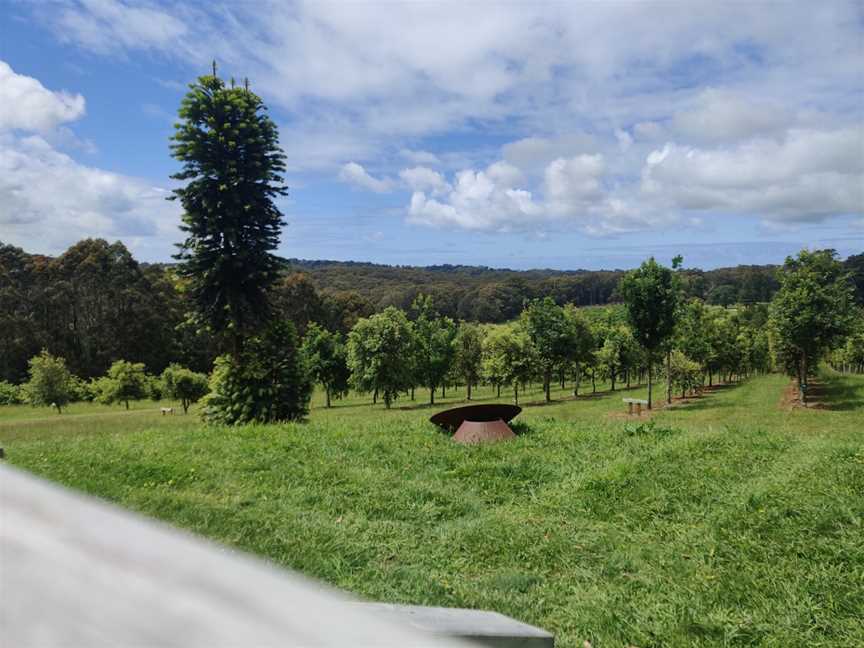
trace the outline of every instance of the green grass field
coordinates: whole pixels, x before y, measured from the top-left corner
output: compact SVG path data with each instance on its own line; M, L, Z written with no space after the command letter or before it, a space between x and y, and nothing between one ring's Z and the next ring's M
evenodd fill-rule
M483 447L458 447L425 420L435 410L400 400L390 412L361 398L341 401L330 411L315 407L308 423L221 429L203 427L193 415L159 416L158 404L141 402L131 412L78 404L62 416L26 407L0 408L0 438L10 463L306 573L375 600L492 609L556 632L559 647L606 646L864 646L864 377L827 376L831 410L786 410L779 406L786 378L763 376L655 414L656 428L628 424L619 392L525 407L516 441ZM541 398L537 389L526 400Z

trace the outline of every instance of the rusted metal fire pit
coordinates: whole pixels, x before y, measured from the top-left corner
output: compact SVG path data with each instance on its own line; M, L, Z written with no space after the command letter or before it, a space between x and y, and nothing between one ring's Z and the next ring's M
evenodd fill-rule
M454 433L453 440L458 443L471 444L486 442L494 442L514 438L515 434L507 424L521 412L521 407L507 404L480 404L454 408L440 412L431 417L430 421L449 432Z

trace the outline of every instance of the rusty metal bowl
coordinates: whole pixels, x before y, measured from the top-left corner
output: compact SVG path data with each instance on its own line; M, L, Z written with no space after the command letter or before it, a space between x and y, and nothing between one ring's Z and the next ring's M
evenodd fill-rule
M434 424L454 433L464 421L479 422L489 422L501 420L507 423L517 416L523 410L519 406L508 404L478 404L448 409L433 415L429 420Z

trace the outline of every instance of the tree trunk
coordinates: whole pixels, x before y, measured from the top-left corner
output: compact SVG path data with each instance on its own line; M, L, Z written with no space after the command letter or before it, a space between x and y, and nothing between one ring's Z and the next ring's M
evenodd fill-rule
M807 405L807 399L808 361L807 353L803 353L801 360L801 382L799 382L799 391L802 404L806 407Z
M184 415L188 414L188 408L190 404L190 402L185 399L183 399L182 401L181 399L181 404L184 410Z
M596 393L595 368L592 368L591 373L592 389L592 393Z
M125 406L126 410L128 410L130 409L129 402L127 399L125 402Z
M412 386L410 392L410 397L413 402L415 399L415 388L416 387Z
M386 390L384 394L385 408L389 410L391 407L391 400L390 393ZM377 391L376 389L376 393L377 395Z
M666 399L668 404L672 404L672 388L671 365L671 350L668 350L666 357L666 369L667 391L667 395Z
M517 406L518 404L518 383L514 381L514 402Z
M628 391L631 387L631 377L630 370L628 369L626 370L625 371L625 376L626 384Z
M652 370L652 362L653 361L649 360L648 365L648 369L647 373L648 379L648 404L647 406L650 411L652 408L652 391L653 387Z
M331 406L331 397L330 390L329 388L325 388L325 392L326 408L330 408Z
M545 400L547 403L551 401L551 372L547 371L544 375L544 386Z
M434 387L430 387L430 405L434 405L435 403L434 397L435 395L435 387L433 386Z
M497 389L497 397L500 398L501 394L501 384L499 383L496 385Z
M616 389L616 373L613 368L613 370L609 373L611 373L611 390L613 393Z
M378 389L377 387L374 391L373 396L373 405L377 404L378 394Z
M472 385L470 381L467 381L467 400L471 402L472 390Z

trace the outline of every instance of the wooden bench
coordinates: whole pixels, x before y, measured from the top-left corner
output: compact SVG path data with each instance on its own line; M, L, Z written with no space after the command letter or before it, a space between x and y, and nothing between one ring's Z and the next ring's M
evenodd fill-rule
M628 404L628 414L633 415L634 405L636 406L636 413L641 416L642 406L648 406L648 400L629 398L622 398L623 402Z

